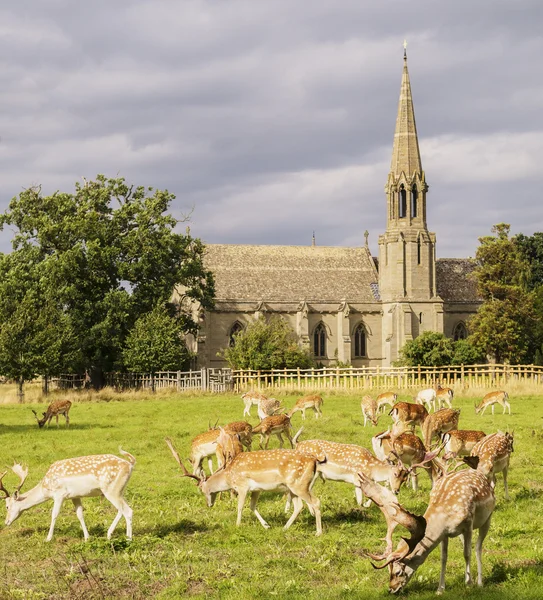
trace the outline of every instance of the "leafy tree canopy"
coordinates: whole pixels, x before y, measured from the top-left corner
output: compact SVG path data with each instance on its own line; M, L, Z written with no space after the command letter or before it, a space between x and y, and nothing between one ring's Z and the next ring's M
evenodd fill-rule
M309 353L301 349L298 345L295 334L286 321L278 316L274 316L267 320L262 316L234 335L234 344L219 353L228 363L231 368L247 370L267 370L283 368L310 368L314 363Z
M482 362L485 358L480 349L467 340L459 340L455 342L441 333L426 331L416 338L407 342L400 352L400 357L396 364L404 366L439 366L467 364L476 364Z

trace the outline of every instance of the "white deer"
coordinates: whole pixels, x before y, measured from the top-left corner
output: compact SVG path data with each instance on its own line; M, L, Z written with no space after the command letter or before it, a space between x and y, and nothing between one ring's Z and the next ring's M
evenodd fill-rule
M110 454L85 456L57 461L50 466L42 480L34 488L23 494L19 493L29 472L17 463L11 469L21 479L12 496L1 482L6 472L0 476L0 490L5 493L7 514L5 523L8 527L25 511L50 499L54 501L50 528L46 541L52 541L55 523L64 500L71 499L73 503L84 534L84 539L88 541L89 535L83 516L82 497L102 495L119 510L106 534L109 540L123 515L126 522L126 537L132 540L132 510L123 498L123 493L130 478L136 460L133 455L120 449L120 453L128 459L124 459Z

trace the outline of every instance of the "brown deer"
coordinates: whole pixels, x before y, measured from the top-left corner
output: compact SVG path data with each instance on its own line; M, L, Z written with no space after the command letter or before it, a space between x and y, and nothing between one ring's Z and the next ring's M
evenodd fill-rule
M276 435L279 440L280 448L283 448L284 441L282 435L284 434L290 442L292 448L294 448L291 432L291 424L290 417L286 414L280 414L266 417L257 425L253 429L253 434L260 434L260 448L265 440L264 448L268 449L269 440L271 435Z
M243 416L250 416L250 410L253 405L258 405L261 400L267 399L267 396L259 392L255 391L249 391L244 393L241 397L244 403L244 409Z
M80 498L103 495L118 511L106 535L109 540L123 515L126 522L126 537L132 539L132 510L123 498L123 493L130 478L136 460L131 454L120 449L120 453L127 458L125 459L109 454L78 457L55 462L50 466L41 482L24 494L19 493L29 472L17 463L11 469L20 478L20 482L12 496L1 482L6 472L0 476L0 489L5 493L7 513L6 525L10 526L25 510L51 499L54 501L50 528L46 541L50 541L53 536L55 523L64 500L68 498L72 500L86 540L90 537L83 516L83 509Z
M404 402L400 402L395 404L389 413L395 425L414 430L415 426L419 425L422 429L422 425L428 415L426 408L422 405Z
M510 456L513 451L513 444L514 438L513 434L498 432L489 435L478 442L473 448L469 457L464 458L465 462L485 475L491 482L494 488L496 484L496 474L502 472L504 481L505 499L509 500L507 477L510 460Z
M233 460L239 453L243 452L244 447L241 441L238 433L228 433L225 428L221 427L219 435L217 439L216 452L218 466L218 470L222 468Z
M460 413L460 409L441 409L430 415L425 419L422 427L423 433L423 440L426 447L429 450L434 437L438 437L442 434L454 429L458 429L458 425Z
M247 494L251 495L251 510L265 529L270 528L256 508L261 491L287 491L293 500L294 511L283 529L288 529L301 511L305 502L316 519L316 535L322 535L320 500L311 494L310 488L317 472L318 460L310 456L298 453L292 450L266 450L238 454L231 462L208 478L197 476L188 472L181 460L171 441L167 437L166 442L176 460L183 470L183 475L197 480L199 488L205 496L209 507L213 506L218 493L232 489L238 494L237 526L241 525L242 513Z
M505 414L507 408L511 415L511 409L510 404L508 401L508 396L507 392L503 391L494 391L486 394L479 405L475 407L475 413L483 415L487 407L490 406L492 407L492 414L494 414L494 404L500 404L503 408L503 414Z
M389 512L387 519L387 530L394 526L394 521L408 526L412 533L410 540L402 539L395 552L389 552L387 556L372 558L379 560L386 558L386 562L377 569L389 565L390 571L389 592L396 594L403 589L416 571L425 561L438 544L441 544L441 573L437 593L442 593L445 588L445 573L448 554L448 540L452 537L462 536L465 562L465 581L467 585L472 583L470 563L472 536L473 530L478 529L479 535L476 544L476 554L478 571L477 584L482 587L482 546L489 529L492 515L496 503L493 489L488 480L481 472L471 469L466 469L446 475L438 480L431 492L429 504L423 516L427 526L422 527L422 521L406 511L394 500L374 492L374 484L363 479L361 483L366 494L371 498L376 497L375 504L383 503Z
M231 422L224 426L224 429L227 434L237 434L241 443L249 451L251 450L252 442L252 426L248 422L244 421L237 421L235 422Z
M315 418L319 418L322 414L321 407L323 405L323 401L322 396L315 394L307 395L297 400L293 408L288 413L289 417L292 417L296 412L301 411L302 413L302 419L305 420L305 409L313 409L315 413Z
M445 452L443 456L445 460L453 459L457 457L469 456L474 446L487 435L483 431L473 430L451 430L441 435L441 439Z
M437 383L436 390L436 399L437 405L440 409L447 403L448 408L452 408L452 401L454 397L454 391L452 388L444 387Z
M361 407L362 413L364 420L364 427L367 423L369 421L376 427L378 420L378 401L367 395L362 398L361 403Z
M40 429L47 423L48 428L53 417L56 417L57 428L59 425L59 415L64 415L66 427L69 427L69 413L72 403L70 400L58 400L53 402L48 406L47 411L42 413L43 416L41 420L32 408Z
M261 420L269 416L278 415L284 410L279 400L272 398L265 398L260 400L258 404L257 411L258 415Z
M378 395L376 399L377 403L378 412L381 412L381 410L385 405L389 405L392 408L397 401L397 394L393 392L385 392Z

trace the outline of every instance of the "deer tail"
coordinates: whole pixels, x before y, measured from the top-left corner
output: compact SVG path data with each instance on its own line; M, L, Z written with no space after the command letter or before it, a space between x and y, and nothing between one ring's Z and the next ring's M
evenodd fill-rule
M124 451L119 445L119 452L125 457L131 465L135 465L136 461L136 459L133 455L128 452Z

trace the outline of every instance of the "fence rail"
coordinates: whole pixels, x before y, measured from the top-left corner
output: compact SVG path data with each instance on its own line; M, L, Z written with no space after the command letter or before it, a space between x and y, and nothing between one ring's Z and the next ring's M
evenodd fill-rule
M317 369L282 369L266 371L247 371L211 368L187 371L165 371L154 374L132 373L106 373L106 384L120 391L131 389L155 389L174 388L179 391L194 390L217 392L233 391L240 393L249 389L290 390L306 391L324 389L347 390L389 389L405 390L440 384L444 386L460 386L466 389L504 386L513 382L543 385L543 367L532 365L507 365L486 364L481 365L434 367L355 367L340 368L328 367ZM76 375L63 375L50 380L51 388L84 388L87 381L84 377Z

